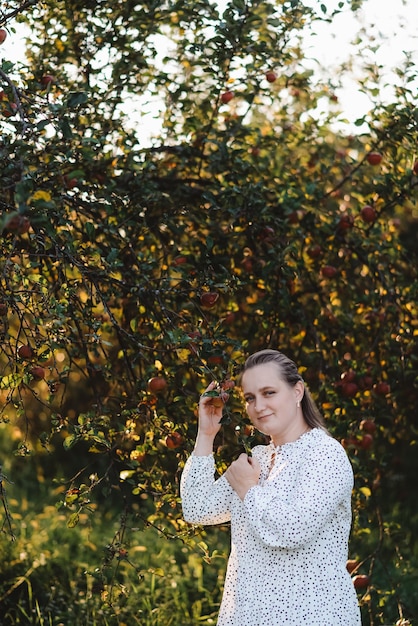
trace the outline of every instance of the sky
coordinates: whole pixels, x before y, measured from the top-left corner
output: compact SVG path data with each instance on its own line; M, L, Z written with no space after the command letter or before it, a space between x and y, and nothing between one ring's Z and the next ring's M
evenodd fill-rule
M405 52L411 53L418 68L418 0L365 0L363 8L354 15L351 11L346 11L335 18L331 24L315 22L315 33L307 37L305 42L306 58L316 59L322 67L322 77L326 80L327 76L335 73L340 65L352 55L358 54L359 47L353 47L352 42L359 31L363 28L366 37L373 40L376 50L356 60L352 76L347 73L342 76L342 86L337 92L340 107L343 111L343 115L354 128L354 121L366 114L373 104L366 95L362 94L355 79L363 75L360 67L362 62L366 61L380 65L384 68L380 96L384 101L390 98L393 92L391 86L397 79L391 70L402 65L405 58ZM10 35L0 49L0 59L24 60L24 47L19 33ZM138 128L145 141L147 133L152 134L157 131L157 117L155 113L138 120ZM323 0L328 8L337 6L339 0ZM306 4L319 7L322 0L306 0ZM219 4L226 4L228 0L219 0ZM418 81L414 86L418 94Z
M405 59L405 52L411 53L418 71L418 0L365 0L363 8L355 14L348 12L335 17L332 25L324 24L315 24L316 35L309 38L307 48L321 63L329 74L352 54L356 55L358 49L351 44L358 32L363 28L367 37L372 40L376 51L358 59L353 78L345 75L343 88L338 92L339 102L348 120L353 122L369 111L372 104L368 97L361 93L355 79L362 77L361 63L365 61L372 62L383 67L380 97L385 100L391 97L393 93L391 86L397 79L392 70L401 66ZM415 81L414 88L418 97L418 81ZM326 2L327 6L338 2ZM311 0L312 4L318 0Z

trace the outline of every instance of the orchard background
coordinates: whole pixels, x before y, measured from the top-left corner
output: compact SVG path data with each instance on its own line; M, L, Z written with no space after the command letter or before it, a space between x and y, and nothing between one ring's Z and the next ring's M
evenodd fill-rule
M418 350L417 69L408 56L398 72L393 100L383 103L379 97L379 68L365 58L359 86L376 103L354 131L345 129L338 101L339 75L320 78L306 66L301 43L304 32L341 11L355 11L361 3L342 1L334 8L291 0L274 2L233 0L221 6L214 2L84 0L6 0L0 10L0 39L13 37L17 23L30 28L25 63L1 56L0 90L0 303L1 485L3 528L1 539L0 609L3 624L191 626L215 624L228 550L228 528L191 528L182 521L178 489L180 470L194 444L198 396L210 381L234 379L248 353L266 347L279 348L296 360L333 433L344 445L355 469L354 514L349 566L356 583L365 626L418 624L417 395ZM238 392L231 391L215 456L220 469L251 441ZM162 128L151 142L143 142L136 132L135 118L154 107ZM358 45L359 55L374 44L364 39Z

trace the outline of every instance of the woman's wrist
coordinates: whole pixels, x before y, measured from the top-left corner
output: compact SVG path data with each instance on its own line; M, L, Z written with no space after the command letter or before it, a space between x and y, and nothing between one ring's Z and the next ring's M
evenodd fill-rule
M195 444L193 454L196 456L207 456L213 453L213 449L214 437L210 435L206 435L201 433L198 433Z

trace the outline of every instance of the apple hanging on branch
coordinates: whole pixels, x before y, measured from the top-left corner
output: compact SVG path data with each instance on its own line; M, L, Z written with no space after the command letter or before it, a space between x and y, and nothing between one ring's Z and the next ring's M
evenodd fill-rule
M37 365L32 368L31 369L29 373L31 374L34 380L43 380L45 377L45 369L41 366Z
M23 359L28 360L33 358L34 354L34 352L30 345L21 345L18 349L18 356Z
M220 97L222 103L225 104L229 103L235 96L235 94L233 91L229 90L223 92Z
M275 82L277 78L277 74L272 70L270 70L265 73L265 77L268 82L271 83Z
M165 390L167 386L167 383L166 379L162 376L157 376L150 378L148 381L148 389L151 393L156 394L160 393Z
M201 294L200 301L202 306L208 308L212 308L216 303L219 298L219 293L217 292L205 292Z
M211 398L211 404L215 407L219 408L224 406L229 399L229 391L235 387L235 382L229 379L216 384L215 388L207 391L202 394L202 397L207 397Z
M167 448L172 449L176 449L182 446L184 442L184 438L183 437L180 433L176 431L172 431L171 433L166 436L165 441Z
M365 205L361 210L361 212L360 212L362 220L366 223L372 224L376 221L377 215L376 210L370 205Z
M378 152L370 152L367 156L366 158L369 164L375 166L380 164L383 158L382 154Z

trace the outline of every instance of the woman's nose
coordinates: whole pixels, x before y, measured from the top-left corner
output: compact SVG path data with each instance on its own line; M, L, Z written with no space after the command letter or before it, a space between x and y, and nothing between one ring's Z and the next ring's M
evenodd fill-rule
M258 397L260 398L255 398L254 405L254 407L257 412L261 412L264 410L265 406L265 399L262 397Z

